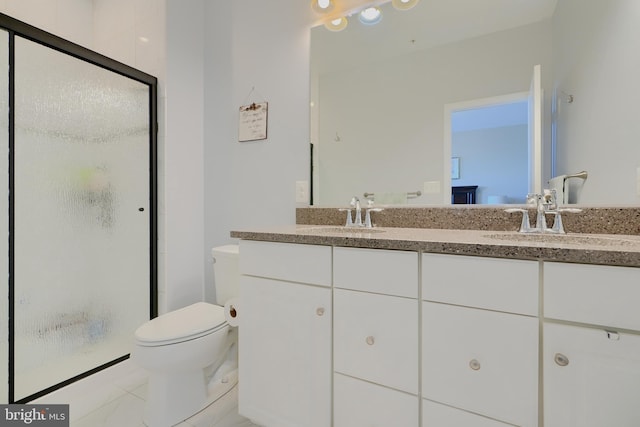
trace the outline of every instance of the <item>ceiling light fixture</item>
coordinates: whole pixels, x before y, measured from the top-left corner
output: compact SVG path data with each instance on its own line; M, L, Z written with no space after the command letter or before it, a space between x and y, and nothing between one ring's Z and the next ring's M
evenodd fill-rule
M419 0L392 0L392 4L395 9L402 10L407 10L412 8L418 4Z
M359 20L364 24L368 25L372 25L376 24L381 21L382 17L382 11L377 7L369 7L359 12Z
M347 17L340 17L327 22L324 24L325 26L328 30L336 32L344 30L347 26L348 22L346 18Z
M334 9L334 1L332 0L312 0L311 5L312 8L315 12L320 13L327 13Z

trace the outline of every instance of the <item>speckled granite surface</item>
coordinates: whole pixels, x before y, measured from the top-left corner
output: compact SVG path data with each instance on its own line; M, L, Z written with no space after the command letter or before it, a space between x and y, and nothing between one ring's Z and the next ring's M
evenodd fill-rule
M370 230L355 230L333 225L325 226L295 225L243 231L232 231L230 236L243 239L293 243L382 249L409 250L437 253L492 257L625 266L640 267L640 236L604 234L592 234L588 235L571 233L564 235L523 235L514 231L458 230L427 228L391 228L383 227Z
M486 230L505 231L517 231L521 221L521 215L504 212L505 208L513 206L454 205L450 207L385 207L382 212L372 213L372 221L379 227L426 228L435 229ZM581 207L583 212L576 214L567 213L562 216L566 232L583 233L640 235L640 207ZM345 225L346 212L339 212L337 208L306 207L296 209L296 223L311 225ZM531 208L530 215L532 224L535 220L535 211ZM552 217L548 216L547 220L551 226Z

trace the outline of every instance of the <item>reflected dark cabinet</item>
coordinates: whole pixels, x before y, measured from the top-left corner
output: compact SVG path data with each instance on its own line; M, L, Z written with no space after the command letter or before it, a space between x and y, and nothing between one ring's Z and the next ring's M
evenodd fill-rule
M452 204L476 204L476 191L479 186L457 186L453 187L452 186L451 201Z

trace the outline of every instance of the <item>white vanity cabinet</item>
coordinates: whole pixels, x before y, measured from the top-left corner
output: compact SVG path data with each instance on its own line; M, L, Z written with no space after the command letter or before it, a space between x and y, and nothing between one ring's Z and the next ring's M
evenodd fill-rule
M249 241L240 242L240 297L239 358L239 413L261 425L283 427L327 427L331 425L331 339L332 317L331 276L331 247L280 243Z
M427 400L423 407L423 427L442 427L443 409L442 404L468 412L464 414L449 410L461 420L469 418L468 425L499 425L503 422L513 425L532 427L538 426L538 345L539 341L538 292L539 262L449 255L422 254L422 385L422 397Z
M419 427L419 355L418 252L412 252L335 247L334 252L334 303L333 307L334 323L334 427Z
M544 263L544 311L545 319L543 335L544 397L544 427L599 427L603 426L632 427L640 426L640 311L640 268L552 263Z
M640 268L589 265L390 250L337 247L241 240L240 260L239 413L266 427L541 427L640 427Z

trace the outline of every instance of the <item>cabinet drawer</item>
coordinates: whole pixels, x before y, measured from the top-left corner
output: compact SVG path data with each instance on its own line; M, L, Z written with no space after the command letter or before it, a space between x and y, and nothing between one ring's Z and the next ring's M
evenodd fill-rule
M417 299L418 293L418 253L414 252L335 247L334 252L334 287L408 297Z
M639 308L640 294L640 268L593 265L552 263L544 263L544 317L627 329L640 330L640 312Z
M466 426L481 427L510 427L511 425L507 424L448 406L436 403L425 399L423 402L423 418L422 427L462 427Z
M535 261L514 260L438 254L422 254L422 298L426 300L514 313L538 316L538 297L539 263Z
M405 298L334 289L334 367L335 371L411 393L418 394L418 301Z
M612 426L621 427L640 426L640 407L637 400L640 395L640 336L631 334L618 333L613 337L604 330L570 325L544 323L544 427L565 427L569 426L592 427Z
M327 246L281 243L243 240L240 243L240 254L239 265L241 274L326 286L331 286L331 247Z
M537 426L538 402L538 318L427 302L423 302L422 323L423 328L422 353L422 385L424 398L456 407L520 426Z
M334 374L334 427L418 427L419 411L418 397L377 385L359 380L339 374Z

